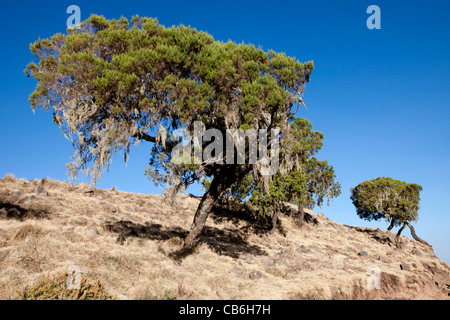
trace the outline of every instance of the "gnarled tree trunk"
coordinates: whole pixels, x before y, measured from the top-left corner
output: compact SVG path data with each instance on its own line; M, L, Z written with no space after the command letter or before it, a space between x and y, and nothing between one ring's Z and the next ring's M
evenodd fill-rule
M185 247L194 247L198 241L198 240L203 229L207 219L214 205L218 198L217 193L210 188L204 195L197 209L191 229L188 235L185 240Z
M270 233L274 233L276 231L278 223L278 218L279 212L277 206L276 207L275 202L272 198L272 207L274 211L272 217L272 230L271 228Z
M207 219L214 206L222 193L234 183L240 181L249 171L249 166L243 166L236 168L236 165L234 168L227 166L221 166L216 173L207 192L204 194L195 214L193 223L189 233L184 242L185 247L194 247L198 242Z
M387 231L391 231L395 225L395 221L397 221L393 218L391 218L391 222L389 227L388 227Z
M410 229L412 237L417 241L426 245L430 247L432 247L431 245L422 239L418 237L416 233L415 234L415 229L413 227L410 223L406 222L406 224Z
M401 245L399 239L401 233L406 226L406 224L405 222L399 230L395 237L395 241L397 248L400 248L401 250Z
M303 207L304 206L298 206L298 219L297 224L300 229L303 226L305 214Z
M278 211L274 211L272 218L272 230L271 228L270 233L274 233L276 231L278 219Z

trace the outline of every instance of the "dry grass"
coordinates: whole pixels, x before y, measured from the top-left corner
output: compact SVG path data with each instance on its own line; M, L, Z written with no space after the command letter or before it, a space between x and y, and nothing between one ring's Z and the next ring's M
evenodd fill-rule
M16 208L24 214L19 218L11 218L4 214L0 222L0 299L13 299L19 291L47 274L60 275L71 265L76 265L92 279L101 280L108 292L119 299L368 299L413 298L438 299L448 298L448 293L434 284L433 277L438 276L448 283L450 267L436 257L430 248L402 236L403 250L396 249L392 242L394 234L376 229L345 226L315 214L318 224L306 223L300 230L291 217L281 217L285 235L251 231L247 222L239 219L209 218L200 246L193 252L185 252L181 242L189 229L199 200L185 196L174 206L165 205L161 196L121 192L115 189L99 190L84 184L77 185L45 179L29 181L9 175L0 180L0 208ZM366 286L369 268L376 266L381 272L381 290L369 290ZM401 270L400 264L409 266L408 270ZM364 250L368 255L357 255Z

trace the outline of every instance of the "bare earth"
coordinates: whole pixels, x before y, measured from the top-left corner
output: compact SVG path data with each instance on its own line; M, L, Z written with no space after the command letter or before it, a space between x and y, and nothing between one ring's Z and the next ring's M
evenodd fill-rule
M317 223L309 222L299 229L293 217L281 216L284 235L279 232L272 234L253 228L250 222L237 218L229 219L218 214L209 217L199 248L194 252L185 252L182 247L182 240L189 230L199 199L184 195L173 205L165 204L163 196L94 189L85 184L73 184L45 179L30 181L7 176L0 180L0 299L14 299L18 291L47 274L61 275L70 265L77 265L89 278L103 280L108 291L119 299L298 299L449 299L450 267L434 255L431 248L402 236L403 249L397 249L393 242L395 234L378 229L346 226L328 219L321 214L311 214ZM369 286L376 283L379 278L380 289Z

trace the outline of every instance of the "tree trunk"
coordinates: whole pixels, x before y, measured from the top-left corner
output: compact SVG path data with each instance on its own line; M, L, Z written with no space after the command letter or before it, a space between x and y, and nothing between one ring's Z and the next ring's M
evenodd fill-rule
M272 217L272 228L270 232L270 233L274 233L276 231L278 219L278 211L274 211L274 213Z
M393 218L391 218L391 223L387 230L387 231L391 231L395 225L395 221L397 221Z
M300 229L303 225L304 221L305 213L302 206L298 206L298 219L297 224Z
M193 223L189 233L185 240L184 245L191 248L197 245L202 231L209 215L222 193L235 182L237 182L249 172L248 167L242 167L238 169L227 167L223 167L218 169L207 192L204 194L195 214Z
M197 243L200 237L200 235L203 229L207 219L218 197L215 192L211 192L210 188L204 195L197 209L191 229L188 235L185 240L185 247L194 247Z
M406 224L405 222L399 230L395 237L395 241L397 248L400 248L401 250L401 247L399 239L401 233L406 226Z
M407 222L406 224L410 229L412 237L417 241L426 245L430 247L432 247L431 245L422 239L418 237L416 233L415 234L415 230L411 224Z

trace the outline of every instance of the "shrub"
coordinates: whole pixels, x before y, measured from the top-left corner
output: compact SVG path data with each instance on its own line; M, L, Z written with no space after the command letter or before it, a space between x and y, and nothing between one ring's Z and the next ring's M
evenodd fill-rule
M17 300L115 300L115 297L107 293L102 282L98 280L90 281L84 276L81 278L80 289L75 290L67 288L67 272L59 276L53 276L47 275L42 277L32 285L25 287L18 295Z

